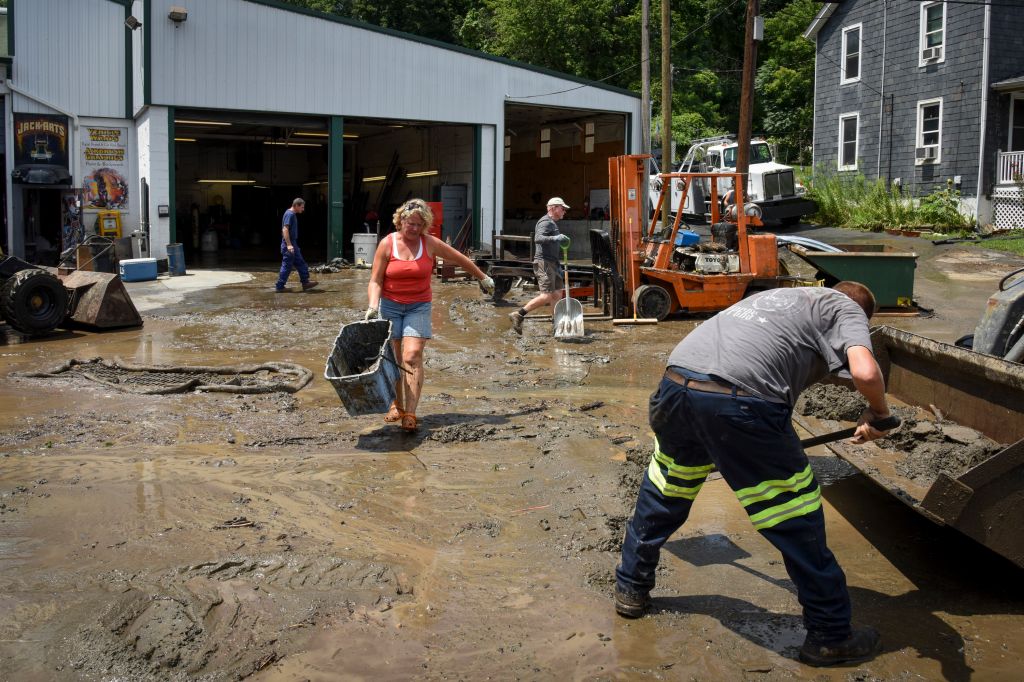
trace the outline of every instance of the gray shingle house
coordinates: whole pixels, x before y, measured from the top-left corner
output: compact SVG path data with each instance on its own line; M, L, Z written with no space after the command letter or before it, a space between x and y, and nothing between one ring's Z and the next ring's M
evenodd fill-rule
M870 179L884 178L920 196L945 187L950 180L962 195L962 211L977 216L979 223L1008 228L1024 226L1024 205L1013 176L1024 172L1024 26L1024 5L1013 2L936 2L905 0L849 0L824 4L803 36L816 42L813 155L815 167L841 172L857 172Z

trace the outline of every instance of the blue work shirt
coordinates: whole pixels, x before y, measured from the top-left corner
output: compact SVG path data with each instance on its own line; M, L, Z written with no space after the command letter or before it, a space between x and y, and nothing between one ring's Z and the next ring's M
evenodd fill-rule
M289 208L284 213L282 221L282 227L287 227L289 231L289 238L292 245L297 247L298 227L298 216L293 210ZM282 235L281 245L284 249L287 245Z

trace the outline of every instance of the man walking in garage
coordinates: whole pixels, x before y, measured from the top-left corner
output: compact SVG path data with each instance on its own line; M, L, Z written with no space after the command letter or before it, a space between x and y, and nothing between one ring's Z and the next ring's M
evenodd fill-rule
M297 269L303 291L311 289L319 283L309 279L309 271L298 244L298 216L305 211L305 201L301 198L295 198L290 209L284 212L281 231L282 237L281 247L282 263L279 276L275 288L278 293L284 292L286 284L292 270Z

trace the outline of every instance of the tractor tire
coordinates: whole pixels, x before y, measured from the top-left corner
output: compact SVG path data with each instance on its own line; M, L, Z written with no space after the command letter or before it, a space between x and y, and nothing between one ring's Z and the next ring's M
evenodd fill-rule
M59 279L48 271L40 269L28 269L17 272L0 285L0 312L8 324L16 330L28 335L40 335L52 331L65 319L68 300L68 293Z
M633 297L633 301L637 318L655 318L660 321L665 319L670 312L672 306L671 297L668 291L659 285L644 284L637 288Z

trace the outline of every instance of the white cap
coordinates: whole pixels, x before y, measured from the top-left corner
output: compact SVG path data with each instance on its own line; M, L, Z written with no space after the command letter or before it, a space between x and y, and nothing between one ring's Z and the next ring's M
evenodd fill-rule
M547 203L548 207L555 205L564 207L564 208L569 210L570 206L564 202L564 200L560 197L552 197Z

